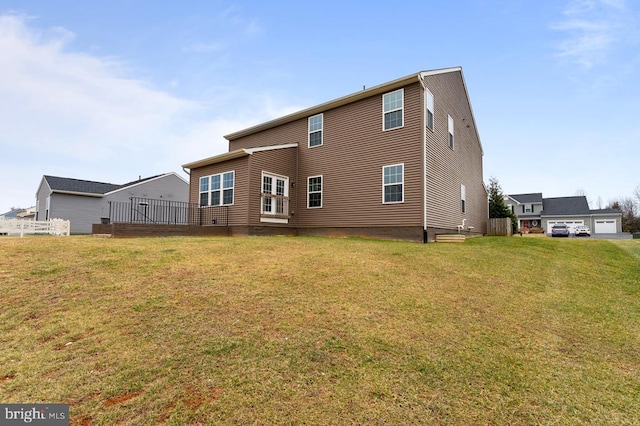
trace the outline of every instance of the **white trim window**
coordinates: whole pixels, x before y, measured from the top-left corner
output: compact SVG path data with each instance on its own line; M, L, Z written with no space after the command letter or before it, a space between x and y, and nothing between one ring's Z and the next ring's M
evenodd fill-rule
M323 145L323 114L319 114L308 118L308 147L310 148Z
M453 119L449 114L448 119L448 141L450 149L454 150L454 121Z
M461 211L462 213L466 213L466 186L463 184L461 184L460 197L461 195Z
M426 114L425 119L427 128L433 131L434 127L434 96L427 88L426 93Z
M403 105L404 93L404 89L399 89L397 90L383 95L383 130L391 130L391 129L403 127L404 119L404 110Z
M383 204L400 203L404 203L404 163L386 166L383 166L382 170L383 180Z
M230 205L234 204L234 190L235 172L232 171L206 176L200 178L199 197L201 207L209 206Z
M309 208L322 208L322 175L317 176L312 176L308 177L307 206Z

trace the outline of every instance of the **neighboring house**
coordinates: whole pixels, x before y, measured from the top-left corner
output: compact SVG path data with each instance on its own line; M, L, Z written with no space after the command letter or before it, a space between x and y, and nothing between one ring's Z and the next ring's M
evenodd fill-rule
M25 209L19 208L13 208L8 212L0 214L0 219L35 219L35 212L36 208L34 206Z
M516 216L518 220L518 228L524 228L528 229L532 228L541 227L541 213L543 209L543 202L542 193L532 193L526 194L505 195L505 203Z
M599 234L618 233L622 233L622 214L620 210L614 209L603 209L591 210L585 196L571 196L573 197L544 198L543 203L544 207L541 215L543 227L547 233L551 233L551 228L554 224L563 223L568 225L572 233L577 225L585 225L589 227L592 233Z
M71 224L71 234L88 234L92 232L92 224L101 223L101 218L109 216L109 201L127 202L133 197L181 202L188 202L188 182L173 172L146 178L142 178L122 185L45 175L42 179L36 194L36 220L46 220L54 218L70 220Z
M486 232L488 214L487 191L483 181L483 153L461 67L418 73L367 89L225 136L229 143L228 153L185 164L191 175L189 200L203 207L227 205L232 234L352 235L420 241L434 240L437 233L459 232L480 235Z
M590 210L586 196L579 196L548 198L543 198L541 193L532 193L530 194L505 195L505 202L518 219L518 228L527 229L538 227L542 228L545 232L550 233L553 224L567 224L572 233L578 225L587 225L593 233L622 233L622 214L620 210L612 209L604 209Z

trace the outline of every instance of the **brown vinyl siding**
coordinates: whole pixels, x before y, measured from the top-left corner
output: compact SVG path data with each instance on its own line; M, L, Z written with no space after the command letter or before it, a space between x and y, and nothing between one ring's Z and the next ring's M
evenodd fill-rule
M292 143L298 143L300 148L306 148L308 143L307 140L308 129L307 124L307 117L290 123L234 140L229 140L229 151L234 151L243 148L252 148L259 147L274 146Z
M199 204L199 195L200 177L213 175L214 174L235 171L234 182L234 204L229 206L229 226L242 225L247 225L248 212L249 184L247 177L248 173L249 156L244 157L191 170L189 199L191 203Z
M289 213L294 212L293 216L289 220L289 226L294 225L297 211L295 188L302 183L296 182L296 160L298 148L288 148L257 152L249 156L249 206L248 221L249 225L266 225L260 221L262 182L262 172L265 172L290 178L289 179ZM292 189L291 183L296 184Z
M478 139L472 114L460 72L426 76L425 85L435 97L434 130L426 129L427 141L427 224L429 228L456 230L465 218L465 227L474 226L473 233L486 233L486 221L488 216L487 195L483 184L482 149ZM455 142L453 151L449 146L448 135L448 115L453 118ZM466 214L461 211L460 184L466 185Z
M323 146L307 148L307 117L256 134L230 141L230 150L259 146L298 142L299 163L298 178L294 188L297 198L297 208L295 212L295 223L300 227L392 226L421 225L422 209L422 159L421 105L422 99L420 84L416 82L404 88L404 127L386 131L382 131L382 94L324 112L323 135L324 141ZM382 166L404 163L404 204L382 204ZM307 177L323 175L323 207L318 209L306 209Z

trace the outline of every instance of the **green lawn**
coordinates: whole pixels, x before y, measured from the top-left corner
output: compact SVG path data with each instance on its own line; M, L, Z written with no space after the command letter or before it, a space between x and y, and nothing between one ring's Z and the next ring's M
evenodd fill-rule
M474 238L462 244L423 244L369 240L283 237L104 239L89 237L0 237L0 402L70 403L71 424L414 424L594 424L640 424L640 240L617 241L537 238Z

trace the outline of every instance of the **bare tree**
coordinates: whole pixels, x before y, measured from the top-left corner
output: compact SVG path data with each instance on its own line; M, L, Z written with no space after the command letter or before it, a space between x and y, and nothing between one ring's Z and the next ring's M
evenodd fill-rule
M617 200L616 200L610 204L609 208L617 209L622 212L622 227L624 232L632 232L636 231L639 225L638 223L638 219L636 215L637 208L633 198L629 197L623 197Z
M583 189L577 189L574 194L576 196L584 196L587 200L588 203L591 207L591 201L587 195L586 191Z

